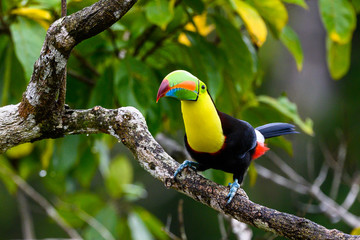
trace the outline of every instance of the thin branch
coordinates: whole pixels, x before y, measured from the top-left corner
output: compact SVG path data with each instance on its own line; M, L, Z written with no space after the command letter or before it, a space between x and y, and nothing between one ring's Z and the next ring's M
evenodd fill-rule
M309 188L308 187L304 185L288 179L271 171L264 167L260 165L256 164L257 173L262 177L270 180L279 185L292 190L300 194L307 194L309 190Z
M168 137L164 134L162 133L158 133L155 138L157 142L161 145L168 154L179 162L182 162L187 159L191 159L191 158L187 151L185 151L184 147L179 144L174 140Z
M237 240L251 240L253 235L253 233L249 226L237 220L232 218L231 220L230 218L231 227L233 232L237 238Z
M182 24L175 28L166 35L158 39L148 51L144 53L144 54L141 58L142 61L144 61L151 55L159 48L161 47L165 40L166 40L173 36L178 30L182 29L185 25L186 24Z
M320 188L322 184L323 184L326 179L328 173L329 167L327 164L323 163L323 164L319 173L317 177L314 181L313 185L319 188Z
M95 218L88 214L84 211L80 209L76 208L75 210L80 218L84 221L94 229L106 240L115 240L115 239L109 230L100 222Z
M152 34L156 32L156 30L160 29L157 25L153 24L142 33L136 40L135 46L133 54L134 57L138 56L142 47L143 47L146 41L150 38ZM158 40L154 45L152 49L145 54L142 58L144 61L148 56L148 55L155 51L160 45L163 40ZM174 9L175 8L181 3L181 0L177 0L174 5Z
M179 227L181 238L183 240L187 240L187 236L186 236L184 220L183 215L183 201L184 200L180 199L178 205L178 215Z
M106 240L115 240L115 239L110 231L100 222L95 218L90 215L86 212L75 205L62 201L62 205L66 207L68 209L74 212L75 212L76 215L90 226L96 231Z
M165 227L163 230L172 240L181 240L181 238L177 236L170 231L171 222L172 218L171 215L168 215Z
M35 239L36 237L35 238L33 223L30 211L28 204L28 202L22 191L23 190L18 190L16 194L18 202L19 209L21 220L21 225L23 237L25 239Z
M155 31L158 28L157 25L152 25L144 31L141 36L137 38L135 45L133 56L135 57L139 54L140 50L143 46L145 43L149 38Z
M224 215L220 213L218 215L218 220L221 237L221 240L227 240L228 238L228 234L225 227L224 220Z
M70 76L92 87L95 86L95 81L92 79L86 77L80 74L74 70L70 69L67 70L69 71L67 71Z
M296 172L279 157L274 153L272 152L268 152L267 155L272 162L276 164L283 172L285 174L291 179L296 182L305 184L306 180Z
M65 17L67 14L67 1L65 0L61 0L61 17Z
M359 182L359 177L356 177L355 181L352 182L351 188L349 192L342 205L343 208L348 209L351 207L356 200L356 199L359 194L360 189Z
M100 74L94 66L92 66L90 62L84 57L75 49L72 52L72 54L81 64L84 67L88 70L94 75L99 78Z
M330 194L331 198L336 199L337 197L340 185L343 172L344 164L346 157L347 148L345 143L342 141L339 146L339 148L337 158L337 166L338 167L334 168L334 175L331 189Z
M314 168L315 170L314 164L315 160L314 162L313 152L314 154L313 144L312 144L309 142L307 146L307 165L308 175L312 182L313 178L314 180L315 173Z

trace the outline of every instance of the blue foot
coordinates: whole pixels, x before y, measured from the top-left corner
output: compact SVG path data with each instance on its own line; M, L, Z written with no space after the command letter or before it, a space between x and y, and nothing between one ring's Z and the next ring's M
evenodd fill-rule
M240 184L238 183L238 179L234 179L236 180L232 183L233 184L229 183L230 189L229 193L226 198L228 198L228 200L226 204L229 204L231 202L237 191L240 187Z
M199 163L188 160L185 160L178 168L175 173L174 176L175 179L178 174L182 175L181 174L182 170L187 167L189 167L196 171L198 166L199 166Z

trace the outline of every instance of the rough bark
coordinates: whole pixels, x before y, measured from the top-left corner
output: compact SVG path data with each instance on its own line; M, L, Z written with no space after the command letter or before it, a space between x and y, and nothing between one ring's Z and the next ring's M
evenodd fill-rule
M248 224L277 234L292 239L360 239L360 236L351 236L336 230L330 230L309 220L284 213L259 205L249 200L245 192L240 189L230 205L226 205L225 197L229 189L204 178L190 170L185 170L176 182L172 176L179 164L171 158L155 140L149 132L144 118L139 111L131 107L127 107L111 110L100 107L84 110L65 109L64 102L60 95L63 84L65 67L70 53L74 46L83 40L99 33L110 26L124 15L136 1L132 0L124 0L112 1L100 0L100 1L78 12L60 19L53 23L49 29L39 58L35 64L33 75L20 103L16 105L11 105L0 108L0 153L21 143L34 141L46 138L56 138L72 134L80 134L103 133L110 134L126 145L131 150L141 166L153 176L164 183L165 187L174 189L216 210Z

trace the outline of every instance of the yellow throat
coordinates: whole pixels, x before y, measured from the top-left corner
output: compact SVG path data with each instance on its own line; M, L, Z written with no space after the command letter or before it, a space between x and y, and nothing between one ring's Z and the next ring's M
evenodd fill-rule
M220 150L224 144L225 138L222 129L221 122L216 109L207 91L200 94L197 101L181 101L181 107L188 143L192 149L199 152L214 153Z

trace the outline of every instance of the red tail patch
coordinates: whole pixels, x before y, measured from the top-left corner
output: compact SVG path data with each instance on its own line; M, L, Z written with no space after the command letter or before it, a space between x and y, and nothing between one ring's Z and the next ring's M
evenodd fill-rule
M269 149L270 148L266 147L265 143L257 142L257 146L256 147L253 155L252 156L252 160L254 160L265 154Z

